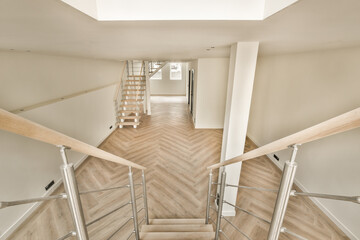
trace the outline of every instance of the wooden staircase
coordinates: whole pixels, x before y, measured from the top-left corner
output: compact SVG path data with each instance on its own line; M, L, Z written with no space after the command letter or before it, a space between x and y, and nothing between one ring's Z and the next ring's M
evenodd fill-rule
M144 104L146 89L146 84L145 67L143 61L134 62L136 61L127 61L127 77L123 85L120 106L119 104L118 119L118 125L121 129L125 126L131 126L136 129L140 122L141 116L144 111Z
M143 225L141 229L140 236L140 240L171 240L175 239L182 240L211 240L215 238L215 233L211 224L205 224L205 219L149 219L149 225Z
M131 60L133 61L127 61L126 66L126 77L122 77L122 80L119 85L120 92L118 89L114 100L117 118L117 124L121 129L125 126L131 126L136 129L140 124L140 120L143 113L147 112L147 113L151 112L147 107L145 110L145 99L149 100L149 96L146 95L151 93L147 90L145 63L148 64L149 73L149 79L168 62L150 62ZM120 99L119 101L118 96Z

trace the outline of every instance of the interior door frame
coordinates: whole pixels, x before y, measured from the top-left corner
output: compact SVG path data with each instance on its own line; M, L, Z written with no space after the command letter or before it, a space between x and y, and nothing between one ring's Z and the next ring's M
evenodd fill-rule
M190 94L189 92L190 98L190 113L193 114L193 103L194 87L194 69L192 69L188 72L190 72L189 84Z

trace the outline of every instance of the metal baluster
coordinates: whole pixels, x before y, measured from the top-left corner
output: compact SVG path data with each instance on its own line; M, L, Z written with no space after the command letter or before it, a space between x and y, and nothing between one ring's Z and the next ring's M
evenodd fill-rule
M297 167L295 160L298 148L298 145L292 145L293 150L291 160L286 162L283 171L282 177L276 202L267 239L270 240L277 240L279 237L288 202L293 184L294 179Z
M62 174L65 190L67 194L67 197L73 221L75 226L76 232L76 238L79 240L87 240L89 239L86 227L82 206L79 193L75 175L74 167L72 163L69 164L67 160L66 151L67 147L63 146L59 146L60 148L60 153L64 164L60 167Z
M225 168L223 168L221 175L220 192L218 205L218 209L216 227L215 236L215 240L218 240L219 238L220 229L221 225L222 211L223 206L224 196L226 181L226 175Z
M143 194L143 198L145 214L145 221L146 225L149 225L148 208L147 197L146 180L145 173L143 169L142 172L142 180Z
M129 167L129 175L128 173L129 179L130 191L132 207L133 219L135 235L136 240L139 240L139 232L137 214L136 199L135 194L135 190L134 186L132 169L133 168Z
M209 177L208 190L207 203L206 212L206 216L205 223L208 224L209 222L210 205L211 195L212 179L213 173L212 175L212 170L210 170Z

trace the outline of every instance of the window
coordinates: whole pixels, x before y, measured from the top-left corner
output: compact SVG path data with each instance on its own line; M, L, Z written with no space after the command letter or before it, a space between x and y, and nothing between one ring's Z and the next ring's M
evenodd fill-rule
M170 80L182 80L182 74L181 63L171 63L170 66Z
M162 70L161 69L153 75L150 79L151 80L162 80Z

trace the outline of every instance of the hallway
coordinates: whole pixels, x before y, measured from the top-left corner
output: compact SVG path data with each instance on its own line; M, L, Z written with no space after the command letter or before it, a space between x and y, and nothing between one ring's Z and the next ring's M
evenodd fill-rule
M141 126L137 129L129 128L118 129L102 144L100 148L147 167L146 174L147 180L149 212L150 218L205 218L206 197L208 181L206 167L219 161L221 148L222 130L195 130L189 115L185 97L152 97L152 115L143 117ZM59 200L44 204L10 239L45 240L57 239L72 230L72 225L66 201ZM314 205L309 199L292 199L290 203L284 225L293 231L310 239L347 239L340 230L325 217ZM80 191L119 186L127 184L127 167L90 157L76 171ZM240 181L240 185L269 188L277 188L280 181L281 173L269 159L264 157L244 163ZM119 190L86 194L81 197L87 223L127 202L129 198L129 190L124 188ZM237 205L266 219L270 220L276 196L274 193L265 193L248 190L240 190ZM89 227L90 238L96 240L108 239L128 218L131 214L131 208L127 206ZM236 225L254 240L261 240L266 239L268 227L266 223L260 221L242 212L238 212L237 216L233 218ZM133 228L131 220L126 226L125 230L115 234L112 239L127 239ZM231 239L247 239L233 230L231 226L223 222L224 230ZM143 202L140 198L137 203L139 212L139 222L143 219L144 213L141 209ZM134 169L135 184L140 182L140 171ZM247 139L246 152L256 147L251 141ZM295 239L282 233L280 239ZM141 187L137 187L137 196L141 194ZM63 191L61 186L55 194Z

